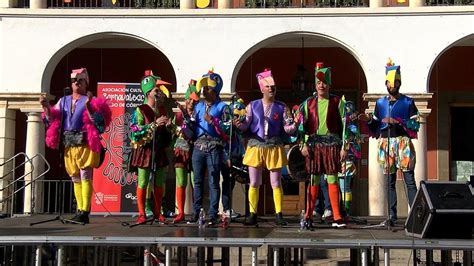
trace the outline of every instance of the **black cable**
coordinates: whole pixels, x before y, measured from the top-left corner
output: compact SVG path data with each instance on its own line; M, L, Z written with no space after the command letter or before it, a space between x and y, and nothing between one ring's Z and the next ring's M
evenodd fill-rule
M114 216L108 209L104 204L102 200L98 197L96 192L93 186L92 185L92 190L96 199L105 210L106 211L108 216L111 216L115 220L121 223L122 226L130 226L130 223L126 222L123 221Z

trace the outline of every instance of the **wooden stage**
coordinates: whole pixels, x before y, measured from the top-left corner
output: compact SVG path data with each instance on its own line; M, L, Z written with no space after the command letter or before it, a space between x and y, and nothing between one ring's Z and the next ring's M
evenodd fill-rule
M43 245L54 245L59 247L59 252L65 247L93 246L140 247L145 249L155 245L165 248L166 263L176 262L171 253L171 248L189 248L193 247L222 248L250 248L252 252L250 257L243 259L255 266L259 259L257 250L263 247L267 249L267 253L275 256L271 260L276 261L282 249L298 249L302 253L304 249L349 249L359 251L361 255L362 265L371 260L369 251L375 248L387 250L396 249L421 250L459 250L471 255L474 248L474 239L419 239L406 236L404 228L402 223L398 224L389 231L386 227L363 229L364 225L349 223L347 228L335 229L326 224L316 223L316 228L312 231L300 231L298 217L285 217L289 222L289 226L281 227L274 227L273 217L264 217L259 220L259 227L250 227L242 225L241 219L232 223L226 230L218 225L199 230L196 225L180 224L176 225L168 224L143 225L131 228L126 225L134 223L135 218L119 216L91 216L91 223L86 225L64 224L58 220L32 226L29 224L56 217L51 215L35 215L22 217L0 219L0 246L30 246L39 248ZM366 217L369 224L375 225L383 221L381 217ZM468 254L467 260L472 260Z

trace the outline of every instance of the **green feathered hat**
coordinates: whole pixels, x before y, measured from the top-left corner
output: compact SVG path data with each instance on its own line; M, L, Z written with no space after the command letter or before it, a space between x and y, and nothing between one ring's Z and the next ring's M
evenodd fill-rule
M324 63L320 62L317 62L316 65L315 70L315 74L316 82L321 81L327 85L331 86L331 68L329 67L324 67Z
M185 94L185 98L186 100L191 99L196 100L194 101L199 101L201 91L196 88L196 80L191 79L188 85L188 86L187 90Z

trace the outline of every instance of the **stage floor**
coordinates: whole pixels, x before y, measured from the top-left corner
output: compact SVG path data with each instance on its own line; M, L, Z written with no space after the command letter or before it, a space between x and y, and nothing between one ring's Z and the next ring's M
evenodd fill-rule
M30 224L56 217L51 215L35 215L22 217L0 219L0 245L33 245L49 243L70 246L97 246L101 245L114 246L144 246L156 244L167 246L197 246L220 247L258 247L264 245L271 247L314 248L328 249L333 248L350 248L361 249L373 247L395 249L474 250L474 239L419 239L406 236L402 221L389 231L385 228L377 228L363 229L363 225L349 223L347 228L333 229L327 224L317 224L313 231L300 231L298 219L288 216L289 226L283 227L274 227L273 217L263 217L259 221L259 227L249 227L237 222L231 223L230 227L226 229L219 226L208 227L204 229L198 229L196 225L189 225L184 223L176 225L164 224L143 225L131 228L126 224L133 224L135 219L131 217L111 216L107 217L97 216L91 216L91 223L86 225L66 224L56 221L30 226ZM377 224L383 219L379 217L365 217L371 225Z

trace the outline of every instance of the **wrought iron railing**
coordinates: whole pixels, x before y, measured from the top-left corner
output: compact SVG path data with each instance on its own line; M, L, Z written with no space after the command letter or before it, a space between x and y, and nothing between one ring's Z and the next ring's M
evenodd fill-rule
M134 8L149 9L164 8L168 9L179 8L180 0L48 0L47 8L69 8L73 9L82 8Z
M317 8L340 7L359 7L368 6L368 0L302 0L298 1L288 0L245 0L245 6L243 7L250 8Z
M474 1L472 0L426 0L426 5L429 6L459 6L470 5L474 5Z
M77 207L76 202L74 198L73 185L72 181L69 179L67 180L39 180L43 185L43 192L42 196L43 200L43 205L42 207L43 213L51 214L64 213L74 213Z

